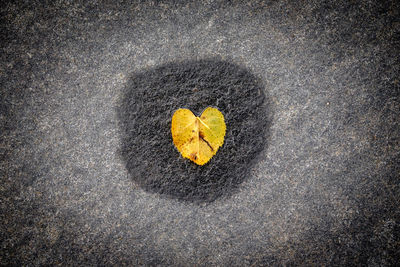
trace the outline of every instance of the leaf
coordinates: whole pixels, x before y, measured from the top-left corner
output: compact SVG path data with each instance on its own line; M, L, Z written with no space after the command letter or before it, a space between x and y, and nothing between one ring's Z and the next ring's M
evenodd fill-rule
M216 108L208 107L203 112L200 117L196 117L189 109L178 109L174 114L172 118L171 131L174 144L183 157L191 160L199 165L204 165L212 158L223 144L226 130L226 127L223 114Z

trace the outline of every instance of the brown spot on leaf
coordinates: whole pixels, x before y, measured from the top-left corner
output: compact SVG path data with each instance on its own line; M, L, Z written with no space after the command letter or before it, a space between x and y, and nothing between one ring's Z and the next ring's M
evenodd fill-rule
M213 147L212 147L208 141L204 138L204 134L201 132L199 132L199 138L202 140L210 147L211 151L214 151Z

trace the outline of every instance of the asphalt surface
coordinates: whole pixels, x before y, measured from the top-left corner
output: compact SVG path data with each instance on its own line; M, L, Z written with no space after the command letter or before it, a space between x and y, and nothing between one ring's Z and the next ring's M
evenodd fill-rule
M54 1L50 3L15 1L1 4L0 106L0 265L145 265L194 266L337 265L394 265L400 257L400 125L400 83L400 5L394 1L306 1L212 1L179 3L174 1L118 2ZM217 106L233 123L227 142L208 166L209 172L199 171L195 183L179 182L178 177L193 177L190 162L184 161L173 147L167 127L174 110L185 101L200 110L207 105ZM233 88L239 84L251 84L262 89L262 101L246 86L249 93L243 104ZM173 89L175 84L178 91L193 90L202 94L178 94ZM201 67L207 78L192 66L210 60ZM163 76L174 78L162 89ZM229 70L213 76L212 68ZM150 98L142 88L154 88ZM147 79L137 80L138 74L147 74ZM222 181L215 175L224 168ZM150 108L153 99L162 106ZM228 162L228 155L241 166ZM213 97L208 97L204 87L212 92ZM166 66L168 74L159 69Z

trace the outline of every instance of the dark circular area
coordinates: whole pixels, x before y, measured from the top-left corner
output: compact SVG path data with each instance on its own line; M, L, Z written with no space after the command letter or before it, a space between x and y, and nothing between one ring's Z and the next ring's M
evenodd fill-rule
M268 133L270 118L269 105L262 84L256 77L243 67L225 61L215 60L200 60L175 63L171 63L138 73L134 73L127 84L118 111L122 133L121 153L129 173L133 180L147 191L166 195L177 199L198 202L210 202L219 197L232 194L239 184L248 177L250 168L259 152L265 148L268 137ZM217 107L224 115L227 128L224 144L213 158L205 165L199 166L187 159L183 158L173 144L170 128L172 115L179 108L188 108L198 117L207 106Z

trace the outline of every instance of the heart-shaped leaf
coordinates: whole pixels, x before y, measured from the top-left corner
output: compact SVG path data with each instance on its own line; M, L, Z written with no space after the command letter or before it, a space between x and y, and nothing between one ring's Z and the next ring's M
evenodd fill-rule
M200 117L196 117L189 109L178 109L174 114L172 118L171 131L174 144L183 157L191 160L199 165L204 165L212 158L223 144L226 130L226 127L223 114L216 108L208 107L203 112Z

